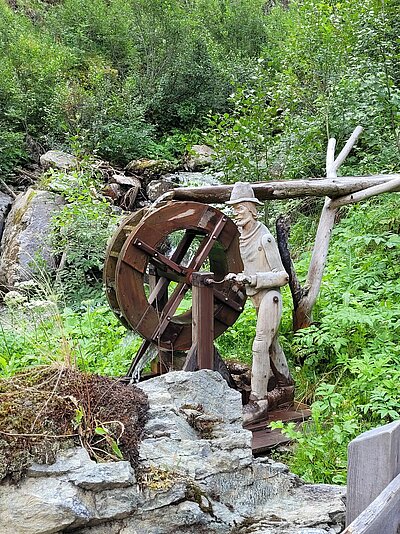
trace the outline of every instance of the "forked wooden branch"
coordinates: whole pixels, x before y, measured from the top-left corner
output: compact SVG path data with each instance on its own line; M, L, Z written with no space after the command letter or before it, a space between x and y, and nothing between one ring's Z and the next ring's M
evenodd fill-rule
M312 311L318 296L326 263L330 239L338 208L332 206L332 200L327 196L321 214L307 276L301 298L294 306L293 327L295 331L310 325L312 321ZM335 160L336 139L332 138L328 141L326 160L326 170L327 178L334 179L337 177L337 171L353 147L357 140L363 129L358 125Z

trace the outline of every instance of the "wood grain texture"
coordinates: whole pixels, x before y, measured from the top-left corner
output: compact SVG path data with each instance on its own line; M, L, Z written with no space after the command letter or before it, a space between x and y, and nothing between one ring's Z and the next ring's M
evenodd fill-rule
M400 475L397 476L379 495L341 534L398 534L400 531Z
M214 369L214 347L213 343L214 339L214 297L212 285L207 285L207 280L213 279L213 273L201 272L194 272L192 275L192 337L193 345L197 346L197 355L198 367L201 369Z
M327 196L331 198L341 197L374 186L399 178L400 174L393 174L389 175L381 174L382 175L364 176L356 177L352 176L333 178L325 178L290 180L286 180L254 183L251 184L256 197L260 200L274 200L293 198L300 198L313 196L322 197ZM191 201L210 203L221 203L229 200L233 185L222 185L220 186L192 187L180 187L175 189L171 193L174 200ZM400 185L395 190L400 192Z
M351 524L381 493L400 473L400 420L364 433L349 444L348 455L347 513L346 518L346 525ZM389 534L389 531L376 531L376 534Z

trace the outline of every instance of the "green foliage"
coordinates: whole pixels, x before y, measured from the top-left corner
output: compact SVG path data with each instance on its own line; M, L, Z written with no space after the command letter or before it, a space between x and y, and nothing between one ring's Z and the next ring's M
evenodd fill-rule
M0 323L0 376L7 377L32 366L52 364L58 362L76 364L78 368L84 371L113 376L123 376L140 344L140 338L127 336L125 328L111 311L108 305L94 301L84 301L78 309L61 308L53 295L47 295L47 299L28 298L21 302L8 305L9 321Z
M244 88L238 88L236 92L230 95L230 101L234 111L219 116L215 115L209 120L212 131L209 136L212 143L218 150L217 167L224 171L224 181L232 183L239 180L246 181L258 181L267 179L271 172L271 161L270 147L273 136L278 134L282 127L284 111L274 100L275 96L267 89L266 78L261 66L261 59L259 66L254 69L251 86Z
M4 175L15 162L24 158L32 138L46 148L69 148L68 140L80 131L85 131L87 149L122 165L134 158L170 155L169 148L164 149L160 138L167 138L173 131L203 126L205 117L209 110L220 111L226 109L232 80L245 80L255 57L259 55L265 37L265 16L262 0L231 1L197 0L183 3L179 0L132 1L112 0L67 0L50 4L37 0L18 1L13 9L1 0L0 15L0 142L6 135L14 135L15 145L11 151L6 140L0 156L0 170Z
M250 302L246 302L244 310L232 327L227 330L217 339L216 344L224 358L233 359L238 359L243 362L249 364L251 363L252 347L253 340L255 335L256 317L255 309Z
M68 202L52 220L52 248L54 253L60 257L61 264L57 274L56 286L67 301L75 302L99 293L101 289L101 275L104 261L107 242L116 225L118 217L104 198L97 193L100 188L100 183L92 169L88 166L67 174L59 171L51 171L48 177L50 187L62 192Z
M366 128L361 141L343 168L342 173L373 173L397 169L400 146L399 49L398 40L392 38L398 28L394 1L387 5L371 0L362 3L346 1L339 3L306 1L292 1L287 9L278 5L267 15L265 47L261 55L262 61L240 90L235 90L230 112L211 118L212 137L220 167L224 168L228 182L243 178L252 180L284 177L324 176L326 139L333 136L341 145L358 123Z

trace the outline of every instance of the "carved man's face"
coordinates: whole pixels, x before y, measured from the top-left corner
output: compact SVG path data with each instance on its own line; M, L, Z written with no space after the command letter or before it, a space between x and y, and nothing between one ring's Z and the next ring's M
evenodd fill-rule
M231 207L233 207L233 217L237 225L240 229L245 227L249 223L255 220L255 217L253 212L251 203L247 202L243 202L241 203L235 204Z

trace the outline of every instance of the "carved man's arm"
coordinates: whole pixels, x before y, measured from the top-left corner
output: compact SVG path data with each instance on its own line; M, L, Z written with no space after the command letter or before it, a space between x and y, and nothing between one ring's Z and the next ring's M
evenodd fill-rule
M250 277L250 283L249 285L258 289L266 289L276 287L281 287L287 284L289 280L289 278L283 266L277 245L274 237L270 234L265 234L262 239L262 246L271 270L270 272L258 272Z

